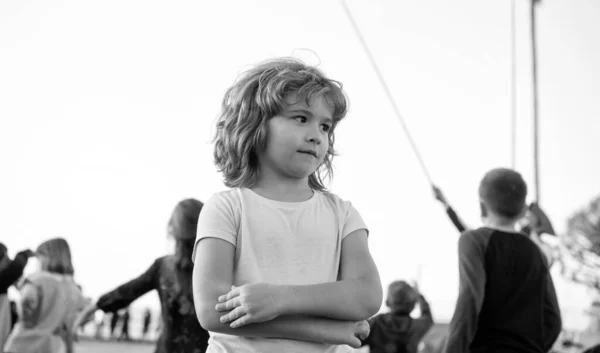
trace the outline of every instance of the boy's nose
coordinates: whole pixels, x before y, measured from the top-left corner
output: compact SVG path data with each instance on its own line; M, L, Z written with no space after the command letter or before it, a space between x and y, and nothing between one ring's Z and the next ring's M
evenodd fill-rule
M322 138L314 136L316 137L313 137L309 138L309 142L312 143L319 145L321 144L321 139Z
M311 127L308 132L307 135L307 140L311 143L318 144L316 145L321 144L322 140L322 138L320 132L319 127Z

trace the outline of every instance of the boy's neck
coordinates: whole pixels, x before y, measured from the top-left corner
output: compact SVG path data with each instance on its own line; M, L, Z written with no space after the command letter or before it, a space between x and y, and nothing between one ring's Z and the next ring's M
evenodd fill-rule
M314 192L308 185L308 178L293 180L288 180L284 181L274 178L261 178L254 186L249 188L261 196L275 201L286 202L300 202L305 201L311 198Z
M501 231L512 233L518 233L517 224L518 220L508 220L505 218L497 216L492 214L483 219L483 225L488 228L490 228Z

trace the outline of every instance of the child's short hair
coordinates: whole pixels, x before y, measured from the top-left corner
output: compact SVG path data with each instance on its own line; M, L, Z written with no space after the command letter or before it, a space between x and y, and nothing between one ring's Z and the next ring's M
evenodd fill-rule
M524 209L526 204L527 186L521 175L517 172L511 169L503 168L497 168L486 173L481 182L479 188L479 195L481 200L489 210L500 216L511 219L520 216Z
M52 273L72 275L74 274L74 269L72 263L71 253L70 248L66 240L62 238L54 238L44 242L37 247L36 254L41 256L42 269Z
M308 104L312 98L323 96L332 107L334 123L329 132L329 148L322 164L316 172L309 176L309 186L316 190L325 190L322 176L332 176L332 159L335 154L333 132L336 125L347 113L347 99L339 82L328 78L318 68L309 66L294 58L277 58L260 64L242 74L231 88L227 90L223 99L221 112L217 122L214 156L216 166L223 173L225 185L229 187L251 187L258 179L258 152L266 147L267 121L282 111L287 104L285 100L287 94L297 92L299 99L305 99Z
M405 281L393 281L388 287L388 293L386 303L389 308L395 313L404 314L410 314L413 310L418 300L419 296L416 290Z

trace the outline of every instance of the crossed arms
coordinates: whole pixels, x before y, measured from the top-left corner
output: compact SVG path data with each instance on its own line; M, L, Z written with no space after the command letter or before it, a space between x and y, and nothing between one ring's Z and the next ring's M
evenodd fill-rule
M215 238L203 238L197 245L193 276L194 300L198 318L202 326L209 331L239 336L252 337L284 338L334 344L347 344L357 347L361 346L359 336L368 334L368 325L364 320L375 314L379 310L382 299L382 290L378 272L368 249L367 234L364 229L359 229L346 236L342 242L339 281L312 285L290 285L250 284L233 288L233 277L235 249L233 245L223 240Z

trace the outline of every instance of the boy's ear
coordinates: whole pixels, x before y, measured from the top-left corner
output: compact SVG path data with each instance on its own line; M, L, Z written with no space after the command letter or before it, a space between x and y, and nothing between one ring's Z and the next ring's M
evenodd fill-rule
M480 200L480 207L481 217L486 217L488 216L488 212L487 208L484 203L484 202Z

